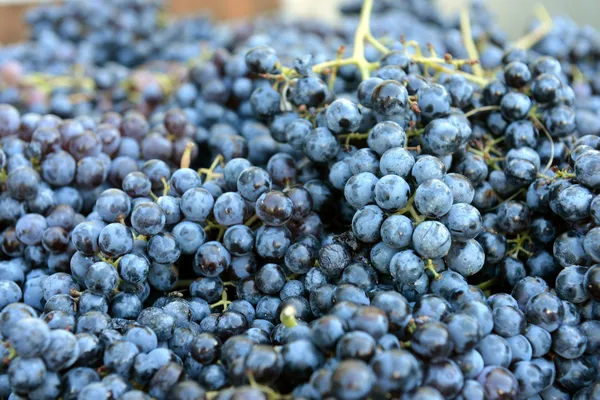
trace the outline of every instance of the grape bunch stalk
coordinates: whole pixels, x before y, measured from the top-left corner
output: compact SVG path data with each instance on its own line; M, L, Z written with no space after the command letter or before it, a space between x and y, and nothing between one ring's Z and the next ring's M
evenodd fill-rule
M348 1L342 8L347 23L335 27L313 21L284 22L275 17L224 25L199 17L165 21L160 1L125 0L41 6L30 13L31 41L0 49L0 399L131 400L349 399L584 399L600 397L600 191L600 40L597 32L536 8L536 21L522 38L510 43L483 2L475 2L448 18L430 1Z

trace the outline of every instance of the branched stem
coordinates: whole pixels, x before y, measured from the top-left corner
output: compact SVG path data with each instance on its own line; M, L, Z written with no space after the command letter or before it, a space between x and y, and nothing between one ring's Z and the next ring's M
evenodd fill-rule
M414 194L410 197L406 206L396 212L395 214L402 215L408 213L413 219L414 224L417 225L424 221L425 217L421 215L415 210L414 205Z
M105 256L102 252L98 252L96 255L100 260L109 264L118 270L118 264L122 257L120 257L114 260L112 258L108 257Z
M217 167L218 166L224 167L224 157L220 154L215 157L215 158L209 168L201 168L198 170L198 174L202 174L206 175L206 179L205 182L211 181L212 180L216 178L220 178L224 175L220 173L215 173L214 171Z
M559 170L555 172L555 177L559 179L571 179L576 178L576 174L574 173L563 170Z
M217 223L215 223L211 221L207 221L207 223L205 227L204 226L204 231L207 232L211 230L218 230L218 235L216 240L220 242L225 232L226 228L223 226Z
M221 298L219 301L210 305L210 308L214 308L222 306L224 311L226 311L231 302L228 298L227 292L225 288L223 288Z
M362 80L369 78L371 72L380 66L380 62L369 62L365 56L365 41L384 55L389 53L390 49L379 40L374 37L370 29L370 21L374 0L364 0L358 24L354 37L354 45L352 55L347 58L341 58L339 53L335 60L326 61L312 66L313 73L320 74L331 72L333 76L329 83L330 89L338 68L342 66L353 65L357 67L360 72ZM436 56L434 49L430 47L431 56L424 56L418 43L411 41L402 41L405 49L414 48L414 53L407 53L412 62L424 65L426 72L430 68L440 73L457 74L461 75L470 81L482 86L490 82L487 78L459 70L462 65L474 65L474 71L482 71L478 64L478 55L470 60L455 60L447 53L443 58ZM295 71L282 66L280 75L266 77L270 79L277 79L292 80L299 76ZM454 69L447 66L451 65Z
M501 170L501 168L497 163L506 160L506 158L502 152L495 147L495 145L503 141L504 141L504 137L493 139L486 135L484 144L479 141L474 142L476 147L478 148L470 147L469 146L468 151L479 156L483 158L487 165L496 170ZM490 153L496 155L491 157Z
M372 34L369 29L365 36L365 39L375 48L379 51L385 54L389 52L390 50L378 40L373 37Z
M355 32L354 41L353 53L350 58L331 61L326 62L315 65L312 69L314 73L321 73L330 68L346 65L356 65L360 72L363 80L369 78L371 70L377 67L379 63L371 63L366 60L364 52L364 44L365 40L372 44L379 50L387 54L387 48L378 42L372 35L370 31L370 19L373 6L373 0L365 0L361 11L359 24Z
M525 244L533 242L529 234L530 233L520 233L513 239L506 240L508 244L514 244L514 246L507 254L515 258L518 258L519 253L522 252L530 257L533 253L525 249Z

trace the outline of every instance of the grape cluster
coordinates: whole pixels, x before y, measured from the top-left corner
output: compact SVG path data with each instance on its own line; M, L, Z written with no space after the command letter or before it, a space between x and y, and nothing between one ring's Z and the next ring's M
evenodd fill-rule
M106 82L102 96L117 96L107 103L87 100L72 109L32 108L19 101L0 106L0 399L308 399L594 399L600 396L600 132L597 82L589 81L597 69L596 33L544 17L522 39L510 44L478 1L456 19L442 17L430 2L351 2L342 9L354 26L337 29L313 23L260 22L225 32L197 27L189 35L190 43L205 33L213 40L210 55L180 70L176 84L160 95L142 84L142 102L117 97L119 88L145 72L127 68L148 60L173 60L162 51L139 55L140 49L178 41L187 23L161 26L158 2L126 1L123 15L113 19L118 2L109 2L95 15L85 12L94 2L40 9L29 16L34 28L32 43L43 43L49 31L80 52L88 46L101 51L91 63L97 73L92 94ZM133 14L148 19L148 25L128 24ZM104 17L121 30L107 35ZM186 61L189 53L183 50L174 59ZM27 68L40 69L32 58Z
M65 118L107 111L123 111L133 108L152 108L174 92L180 81L187 62L191 65L216 49L230 46L232 36L225 27L219 33L206 15L192 16L172 21L167 20L164 1L158 0L143 1L135 0L83 1L72 0L59 5L42 6L32 9L25 18L31 33L29 40L0 48L0 83L3 87L0 97L0 101L13 104L25 112L52 113Z
M195 16L170 23L167 19L164 1L160 0L141 1L137 0L116 0L83 2L71 0L64 4L42 6L31 9L26 16L26 22L30 29L29 41L9 47L6 51L21 62L24 69L31 71L45 71L66 74L72 64L104 66L108 63L116 63L128 67L136 66L151 60L174 60L178 57L194 57L198 52L191 49L195 41L218 39L212 32L212 24L206 16ZM170 45L176 45L177 49L170 48Z

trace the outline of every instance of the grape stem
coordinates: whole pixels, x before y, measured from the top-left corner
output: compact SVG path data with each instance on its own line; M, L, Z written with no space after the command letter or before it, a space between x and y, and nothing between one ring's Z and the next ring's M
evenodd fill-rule
M226 311L231 302L228 298L227 291L224 287L221 296L221 300L215 303L211 304L210 305L210 309L215 308L221 306L222 306L224 311Z
M541 24L536 28L519 39L513 43L513 47L525 50L532 48L536 44L541 40L549 33L551 32L553 25L552 19L546 8L539 4L534 11Z
M165 177L161 177L161 181L163 185L163 190L162 195L166 197L170 190L170 186Z
M414 207L414 195L410 197L406 206L396 212L395 214L400 215L402 215L408 212L409 214L413 219L414 224L417 225L424 221L425 217L421 215L418 214Z
M180 291L184 291L182 289L186 290L190 288L188 287L196 280L190 279L181 279L180 281L179 279L172 289Z
M12 359L14 359L16 356L17 355L15 350L7 341L4 346L9 349L9 353L6 357L2 359L2 362L5 367L9 365Z
M424 269L428 270L433 276L433 279L436 280L440 277L439 273L436 270L432 260L430 259L428 259Z
M206 226L203 228L205 232L207 232L211 230L218 230L218 235L216 240L220 242L225 232L226 228L223 226L217 223L215 223L211 221L207 221Z
M193 142L187 142L186 146L181 159L180 166L181 169L188 168L190 168L189 167L191 163L191 153L195 145Z
M335 76L339 67L353 65L357 67L361 75L362 80L368 79L372 71L380 67L380 62L369 62L365 56L365 41L384 55L389 54L391 50L374 37L370 29L370 21L374 0L364 0L358 24L354 37L354 45L352 55L347 58L342 58L339 50L335 60L326 61L313 66L311 71L317 74L331 73ZM422 64L427 72L428 67L440 73L458 74L463 76L470 81L482 86L490 82L487 78L459 70L462 65L478 65L478 56L471 60L454 60L451 55L447 54L442 58L437 56L432 46L429 46L430 56L424 56L418 42L401 40L407 54L412 62ZM298 77L297 72L293 69L281 66L281 74L269 78L290 80ZM414 52L408 53L408 48L413 48ZM412 108L416 110L416 104L411 104ZM329 85L333 85L332 80ZM480 67L477 71L481 71Z
M329 90L332 92L334 91L334 87L335 81L337 76L338 66L334 66L336 67L333 67L332 73L331 73L328 85ZM345 50L345 46L341 45L343 46L340 46L336 54L336 60L339 61L343 56L343 54Z
M345 139L345 145L347 146L349 145L351 140L365 140L369 137L369 133L349 133L351 134L347 134L339 135L338 138L343 139Z
M371 44L382 53L390 52L387 48L373 37L370 31L370 21L373 5L373 0L365 0L361 11L359 24L355 32L353 53L350 58L342 59L339 58L335 60L321 63L313 66L312 70L316 73L321 73L330 68L335 68L346 65L356 65L360 71L362 79L365 80L369 78L371 70L377 67L379 63L371 63L366 60L364 53L364 44L365 40Z
M114 260L109 257L105 256L102 252L98 252L96 255L100 260L109 264L118 270L119 261L120 261L122 257L120 257L115 260Z
M554 159L555 152L555 148L553 140L550 134L542 122L532 113L529 117L535 126L542 131L549 141L550 143L550 157L542 173L544 173L552 166Z
M412 335L412 333L416 330L417 326L415 321L414 318L411 318L411 319L408 323L406 327L407 332Z
M419 128L421 129L408 129L406 137L409 138L410 138L422 135L423 134L425 130L424 128Z
M286 306L282 311L280 315L280 319L283 324L288 328L290 328L294 327L298 325L296 318L296 312L295 308L291 306Z
M414 48L415 54L410 56L411 61L422 64L440 73L454 74L458 74L463 76L467 79L481 86L485 86L489 83L488 79L456 69L451 69L443 64L449 64L457 68L458 68L464 65L473 65L478 62L475 60L454 60L450 54L445 54L443 58L437 57L435 54L429 57L423 56L420 46L416 41L408 41L403 43L406 49L410 47Z
M147 236L139 234L135 234L137 235L134 235L134 240L141 240L146 241L148 240Z
M555 172L555 176L560 179L571 179L576 178L576 174L565 170L559 170Z
M253 374L251 370L247 370L246 375L250 386L256 389L261 391L262 393L266 395L268 400L278 400L291 399L291 396L287 395L283 395L271 388L265 385L258 383L255 379Z
M250 227L259 219L257 214L255 214L247 220L244 224L246 226Z
M485 291L493 287L497 282L497 278L494 277L475 286L478 288Z
M532 239L528 233L520 233L513 239L507 240L507 243L514 244L514 248L509 251L507 254L515 258L518 258L519 253L522 252L528 256L532 256L532 252L525 249L524 246L527 243L531 243Z
M485 211L491 211L495 210L501 206L503 204L516 198L522 194L525 193L526 190L525 189L521 189L506 199L496 206L488 209Z
M492 106L485 106L473 109L464 114L465 118L468 118L481 112L493 111L500 110L500 106L494 105L490 105Z
M218 166L224 167L224 157L220 154L218 154L213 161L209 168L201 168L198 170L198 174L202 174L206 175L206 179L205 182L207 182L213 180L213 179L223 177L223 174L219 173L215 173L214 171L217 167Z
M479 77L483 77L483 70L479 62L479 56L477 48L474 44L472 34L469 13L468 9L465 6L460 13L460 25L461 31L463 38L463 42L468 56L470 60L478 61L472 65L473 72L475 76Z

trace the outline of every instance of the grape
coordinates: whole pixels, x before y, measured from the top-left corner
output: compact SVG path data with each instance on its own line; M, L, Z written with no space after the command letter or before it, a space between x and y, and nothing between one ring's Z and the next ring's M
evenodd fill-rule
M542 20L511 48L486 4L475 4L457 25L429 2L408 7L390 2L349 2L340 9L350 24L343 29L269 16L247 24L215 22L204 16L164 20L163 1L109 1L33 7L28 13L29 41L1 48L0 139L0 354L0 398L117 398L126 400L214 398L309 398L490 399L595 397L598 377L600 276L599 217L600 126L596 94L600 92L594 30L559 17ZM471 55L471 39L480 51Z

